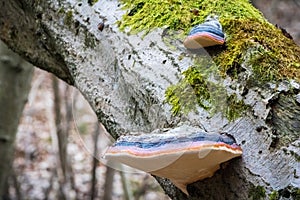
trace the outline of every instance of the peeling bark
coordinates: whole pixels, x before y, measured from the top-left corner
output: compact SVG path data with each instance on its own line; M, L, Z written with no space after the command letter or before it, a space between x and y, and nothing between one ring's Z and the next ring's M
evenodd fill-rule
M261 87L246 84L250 66L245 55L243 66L246 70L241 72L239 81L230 79L218 80L223 84L227 85L226 90L237 93L251 109L242 117L231 122L217 113L211 117L202 107L186 115L173 116L170 110L171 106L165 103L165 91L167 87L178 82L182 77L182 72L192 65L194 56L188 54L179 41L171 41L173 49L165 42L171 40L163 29L154 30L144 37L143 34L129 35L120 31L116 24L124 12L120 7L120 2L115 0L109 1L100 1L93 6L86 3L70 0L66 1L44 0L36 1L28 0L24 1L13 0L9 1L1 1L0 27L0 38L17 52L35 65L52 73L78 88L89 102L97 115L99 120L111 135L115 138L123 134L130 134L134 132L149 133L158 129L167 128L171 129L185 124L209 132L226 132L234 136L243 149L243 157L229 163L220 170L211 178L189 185L188 190L191 196L187 197L167 180L161 178L157 179L168 195L173 199L269 199L269 195L275 192L281 197L295 198L300 185L299 142L299 84L295 82L287 87L283 83L278 87L271 84ZM104 23L103 31L98 29L98 23ZM247 49L250 53L254 49ZM232 85L238 89L233 90Z

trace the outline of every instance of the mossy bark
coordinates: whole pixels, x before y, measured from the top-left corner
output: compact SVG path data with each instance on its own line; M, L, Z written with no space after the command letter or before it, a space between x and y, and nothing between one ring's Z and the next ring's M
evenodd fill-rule
M259 12L246 0L224 1L215 0L195 1L171 1L175 4L163 11L164 15L146 15L140 23L145 26L145 32L132 35L128 33L130 23L126 25L128 15L137 5L128 5L128 12L120 8L121 3L117 1L100 1L92 6L85 2L34 0L18 1L1 1L0 23L0 37L11 47L34 64L49 71L73 84L82 92L109 133L114 137L133 132L148 133L166 128L173 128L186 124L208 132L226 132L234 136L243 149L243 156L223 166L213 177L188 186L189 198L183 194L166 179L156 178L172 199L244 199L267 198L277 190L279 196L295 198L295 188L299 187L299 126L299 48L278 29L267 22ZM211 58L212 70L205 70L199 55L193 55L182 46L182 41L190 26L203 20L210 11L217 11L227 37L225 46L206 49L204 58ZM195 105L188 112L172 113L172 106L166 102L166 92L171 87L182 86L182 81L187 88L182 88ZM174 13L190 13L190 9L202 9L199 15L193 20L182 24L171 20ZM154 17L158 22L160 17L169 16L170 24L161 23L157 29L153 23L146 23L149 17ZM206 85L210 94L201 99L201 86L192 86L198 81ZM185 105L192 105L185 100L189 100L167 95L177 102L183 101ZM118 22L127 33L119 31ZM206 110L205 105L215 105L210 110ZM104 24L104 28L98 29L99 23ZM194 2L190 7L184 3ZM202 74L200 78L194 74ZM23 14L22 19L17 16Z

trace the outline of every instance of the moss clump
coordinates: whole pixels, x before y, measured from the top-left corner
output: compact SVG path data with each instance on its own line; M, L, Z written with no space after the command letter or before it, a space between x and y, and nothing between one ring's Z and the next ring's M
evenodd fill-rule
M120 29L129 28L131 33L135 33L143 31L147 34L152 28L163 27L167 27L171 30L179 30L185 34L195 25L203 22L208 15L213 14L218 15L224 31L226 35L226 43L223 50L211 57L218 67L220 76L230 76L235 79L238 75L243 70L241 66L245 61L246 52L250 48L257 49L252 54L248 64L252 67L253 74L248 81L263 85L266 81L286 79L294 79L300 82L300 48L290 39L284 36L280 30L265 20L261 13L250 4L248 0L235 0L231 1L223 0L162 0L121 0L128 11L119 22ZM166 92L166 99L173 107L173 113L187 112L195 107L194 102L207 109L214 110L213 101L214 94L208 94L207 87L211 84L201 72L193 66L184 73L185 80L180 81L179 85L171 86ZM231 118L235 118L240 109L244 110L245 106L242 101L238 101L235 97L228 97L227 100L232 107L224 113Z
M211 98L208 88L208 84L205 79L202 73L195 67L191 67L184 72L185 78L177 85L170 86L166 91L166 101L172 105L172 110L175 115L181 112L186 113L190 112L191 110L195 109L197 104L207 109L210 108L210 104Z
M129 10L118 23L123 31L126 26L130 28L131 32L138 32L143 31L148 32L153 28L166 26L173 30L182 30L186 33L193 26L203 22L206 17L211 14L217 14L219 17L225 33L226 33L226 50L213 57L213 58L225 76L227 71L233 68L237 68L243 61L243 54L248 47L261 45L262 47L260 52L254 56L251 63L254 71L254 80L265 81L284 78L293 78L300 81L300 47L296 45L293 41L282 34L281 30L266 21L258 10L251 5L248 0L237 0L233 1L219 0L204 0L200 1L188 0L123 0L124 8ZM197 9L197 14L191 11Z
M249 191L248 197L253 200L260 200L265 199L266 195L266 191L265 191L264 187L260 186L253 186Z
M293 78L300 81L300 47L295 44L292 40L284 36L281 31L272 25L266 22L262 22L257 19L224 19L222 22L224 30L228 36L226 42L227 48L218 55L214 57L215 62L220 66L220 68L224 75L229 70L237 66L239 67L244 61L244 54L247 49L253 47L258 47L256 51L254 51L249 64L252 65L253 73L253 79L262 82L273 80L278 80L284 78Z
M59 14L64 14L65 12L65 10L62 6L58 11Z
M278 200L279 198L279 192L277 191L272 191L272 192L269 196L269 200Z
M67 26L71 26L73 19L73 12L70 10L66 12L65 15L64 22Z
M244 111L245 111L250 108L249 107L248 105L245 105L243 101L238 99L236 95L231 95L227 97L227 104L228 106L226 110L225 111L225 115L229 120L233 120L236 119L242 115Z
M129 10L127 14L123 16L122 20L119 21L120 27L123 31L125 27L130 27L132 32L149 31L154 28L166 26L174 30L182 29L186 32L193 26L203 22L206 17L210 14L216 14L222 18L238 18L242 19L253 18L258 18L263 21L263 18L259 11L252 7L248 0L231 1L221 0L202 0L200 1L188 0L121 0L124 4L124 8ZM197 14L194 13L193 10L197 10Z
M224 87L217 84L214 80L221 78L219 75L217 66L213 63L211 59L207 57L198 58L197 63L189 68L183 72L184 78L176 85L170 86L166 91L166 101L172 105L172 110L175 115L179 113L187 113L191 111L196 109L196 105L198 105L210 112L212 114L219 112L221 113L230 120L233 120L239 117L248 107L240 100L238 100L237 96L233 94L228 96Z
M292 192L292 197L297 200L300 199L300 189L299 188L295 188Z

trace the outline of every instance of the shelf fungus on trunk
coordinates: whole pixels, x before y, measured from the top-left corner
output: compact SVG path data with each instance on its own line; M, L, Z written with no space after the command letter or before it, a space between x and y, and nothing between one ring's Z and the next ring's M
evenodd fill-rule
M242 154L242 150L236 143L233 137L225 134L209 134L204 132L180 133L168 132L166 133L155 133L131 136L122 136L115 142L113 146L109 147L105 155L105 159L122 163L132 167L152 174L158 176L167 178L173 182L178 188L188 195L186 187L189 184L212 176L219 169L220 164L229 160Z
M217 16L208 16L205 21L205 22L196 26L192 28L184 42L184 46L188 49L193 50L211 46L219 45L223 45L225 41L225 36L222 30L222 27L219 21Z

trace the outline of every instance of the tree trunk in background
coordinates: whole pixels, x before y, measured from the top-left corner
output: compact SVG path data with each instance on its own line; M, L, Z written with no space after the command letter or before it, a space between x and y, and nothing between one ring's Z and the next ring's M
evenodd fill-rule
M14 142L20 117L22 113L24 105L25 105L30 88L30 85L33 72L33 66L25 61L19 56L11 51L7 47L4 43L0 41L0 106L0 156L1 160L0 165L0 198L2 197L3 193L4 186L10 173L14 156L13 152L14 148Z
M59 198L65 200L69 199L68 196L68 192L70 192L66 189L66 185L68 184L68 174L67 176L68 171L67 170L69 163L67 163L67 150L68 134L65 129L64 127L66 122L65 117L64 119L61 109L62 105L62 101L61 96L59 92L59 80L54 76L52 76L52 84L54 96L54 111L55 115L56 135L57 136L59 159L58 157L59 162L59 166L57 166L57 171L58 177L60 184L60 191Z
M91 175L92 179L91 184L91 188L90 192L91 196L90 200L93 200L97 198L98 189L96 188L97 184L97 175L96 171L97 167L99 164L99 160L95 157L93 157L92 162L92 166ZM94 151L93 155L97 155L99 149L98 147L98 143L100 131L100 127L98 123L95 123L95 129L93 138L94 142Z
M271 23L276 24L281 27L287 30L292 36L298 45L300 44L300 1L298 0L287 0L283 1L279 0L252 0L253 4L264 13L265 16Z
M70 158L67 151L68 147L68 141L71 123L72 123L72 107L70 99L69 100L70 95L71 87L67 85L62 82L56 77L52 75L52 84L54 96L54 102L55 124L59 157L59 166L57 166L57 173L60 184L60 199L71 199L70 194L71 190L76 191L75 187L73 171ZM60 92L60 87L64 84L63 93Z
M299 198L300 174L299 156L300 108L300 87L298 82L278 82L274 84L256 85L258 76L252 76L253 69L250 61L256 56L260 63L254 63L261 66L266 60L258 56L266 55L271 46L263 46L260 42L264 39L254 35L253 38L240 38L251 43L255 43L256 47L247 48L232 62L231 71L239 76L235 79L229 75L230 70L226 71L226 77L214 80L220 84L224 84L226 92L239 96L250 108L242 117L230 121L218 114L212 115L198 106L195 112L174 116L171 111L171 106L165 102L165 93L168 87L178 84L183 78L182 72L194 65L198 58L188 53L176 36L172 37L168 29L156 29L145 36L141 33L136 35L127 34L119 30L117 23L125 12L120 7L120 2L115 0L107 1L100 1L93 6L87 3L70 0L62 1L55 0L25 1L15 0L7 1L1 0L0 25L0 37L12 48L36 66L53 73L62 79L78 88L89 102L97 115L99 120L114 138L134 132L147 133L168 129L190 127L189 131L226 132L234 136L243 149L243 158L236 159L220 170L211 178L188 185L189 198L186 196L168 180L156 177L160 184L168 195L173 199L277 199L281 198L294 199ZM296 59L289 62L298 66L299 56L295 52L291 52L289 46L276 49ZM249 20L234 27L234 23L227 25L227 34L242 26L246 26ZM279 42L286 37L279 33L271 39ZM259 32L255 26L250 28L248 33ZM236 19L234 15L240 13L233 9L231 18ZM246 2L243 0L221 2L235 3ZM215 5L222 0L214 0L211 5ZM104 27L99 27L99 23L104 23ZM212 54L220 53L212 50ZM242 65L237 67L236 63Z
M105 179L104 190L103 200L112 200L113 186L113 182L115 171L114 169L109 167L110 166L107 166L105 175Z

